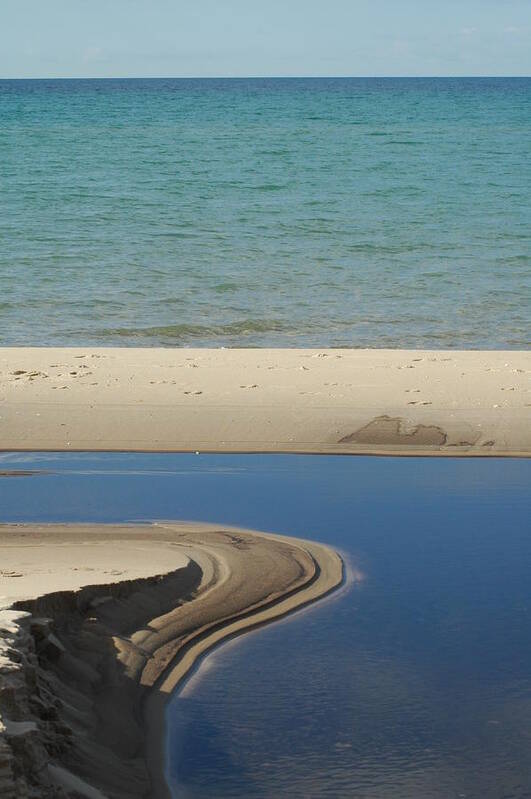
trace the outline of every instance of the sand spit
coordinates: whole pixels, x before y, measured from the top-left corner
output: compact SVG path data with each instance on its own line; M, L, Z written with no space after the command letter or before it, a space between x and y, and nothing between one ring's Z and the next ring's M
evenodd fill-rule
M431 351L312 349L182 349L0 348L0 450L77 450L368 453L456 455L529 455L531 451L531 353L523 351Z
M99 799L169 796L164 778L163 713L170 693L188 673L198 656L226 637L271 620L326 595L343 581L343 563L337 554L323 545L295 539L221 527L170 522L152 525L0 525L0 796L4 799L52 797Z

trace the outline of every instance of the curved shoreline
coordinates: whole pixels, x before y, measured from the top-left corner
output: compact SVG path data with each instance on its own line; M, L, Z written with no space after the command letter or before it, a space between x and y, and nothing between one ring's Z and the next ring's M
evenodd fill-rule
M225 641L284 617L327 596L343 584L345 576L345 566L340 556L328 546L305 540L265 534L261 532L261 536L266 535L268 539L293 542L295 546L303 546L311 554L316 573L303 585L288 592L281 597L252 610L244 610L233 619L214 625L206 635L199 635L192 641L183 658L169 664L168 668L161 674L155 686L157 693L152 692L147 695L144 704L144 716L148 732L146 738L148 745L147 759L152 781L152 799L168 799L171 795L164 775L165 755L164 745L165 735L164 716L168 702L175 691L183 684L202 658Z
M107 789L113 797L170 797L164 773L164 710L171 694L205 653L227 638L279 618L330 593L343 583L344 567L339 555L323 544L220 526L167 523L147 526L93 525L0 525L0 543L15 565L18 550L26 560L33 547L38 556L73 545L86 556L95 546L106 563L108 554L117 548L161 548L162 557L177 558L181 567L167 573L61 591L13 602L10 610L0 610L0 624L8 644L7 651L19 653L11 661L0 648L0 789L2 784L2 764L7 761L12 773L23 778L29 759L41 764L48 758L44 773L25 775L34 782L40 780L41 797L61 786L65 797L78 794L105 798ZM9 580L16 582L16 571L5 579L5 571L0 573L0 594ZM14 743L18 755L8 758L1 746ZM55 721L50 725L51 707L57 705ZM30 673L38 675L34 687L28 677Z

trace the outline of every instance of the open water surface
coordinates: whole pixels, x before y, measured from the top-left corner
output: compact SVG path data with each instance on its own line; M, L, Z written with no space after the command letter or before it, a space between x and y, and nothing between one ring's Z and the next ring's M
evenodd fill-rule
M0 80L0 343L5 345L230 346L351 346L461 348L522 348L530 344L531 316L531 161L530 156L531 78L169 80Z
M171 703L168 712L168 770L175 796L193 799L301 799L323 797L338 799L523 799L531 796L531 460L249 455L10 455L0 456L0 470L38 470L33 476L0 478L0 521L84 521L107 522L169 518L217 522L316 539L340 549L357 579L334 596L290 618L239 638L212 652Z

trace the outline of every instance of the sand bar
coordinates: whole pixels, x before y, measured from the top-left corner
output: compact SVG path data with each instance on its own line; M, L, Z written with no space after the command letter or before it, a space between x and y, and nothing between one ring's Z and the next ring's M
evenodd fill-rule
M343 581L343 562L331 548L312 542L223 527L168 522L154 525L0 525L0 795L5 799L27 796L101 799L105 797L168 797L164 773L164 711L168 697L190 671L199 656L227 637L280 617L329 593Z
M446 351L266 349L109 349L0 348L0 450L76 450L360 453L463 455L529 455L531 451L531 352L519 351Z

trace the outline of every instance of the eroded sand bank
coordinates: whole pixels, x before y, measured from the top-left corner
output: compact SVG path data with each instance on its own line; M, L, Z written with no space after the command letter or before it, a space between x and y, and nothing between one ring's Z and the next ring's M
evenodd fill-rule
M328 593L343 581L343 562L332 549L316 543L228 528L168 522L154 525L0 525L0 795L5 799L24 797L160 797L169 795L163 773L163 714L168 695L190 670L198 656L226 637L279 617Z
M463 351L213 349L106 349L0 348L0 450L80 450L371 453L457 455L529 455L531 451L531 352Z

